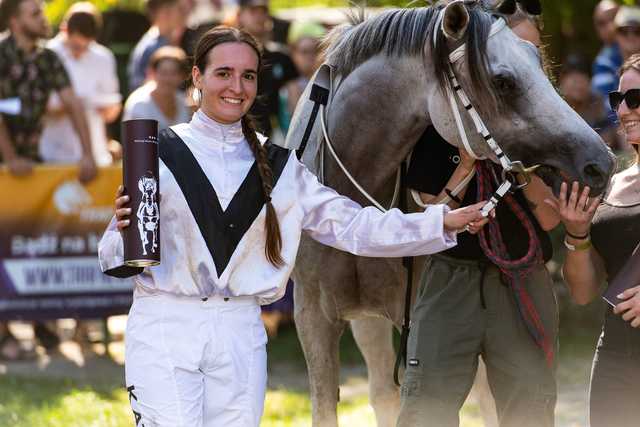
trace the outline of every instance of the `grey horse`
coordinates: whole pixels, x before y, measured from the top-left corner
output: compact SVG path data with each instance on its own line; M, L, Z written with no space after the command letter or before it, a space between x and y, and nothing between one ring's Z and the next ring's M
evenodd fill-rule
M507 28L489 37L492 24L498 17L479 2L457 1L423 8L388 10L370 19L356 18L349 24L333 30L327 38L325 59L332 69L332 89L326 113L327 133L339 157L359 184L378 200L388 203L392 198L397 169L427 127L432 124L445 139L458 146L462 144L446 94L448 57L462 42L467 42L463 60L456 63L455 72L493 136L512 160L520 160L526 165L542 165L535 172L557 193L562 180L576 180L591 187L594 195L604 191L614 166L611 154L601 139L559 96L545 74L538 51L533 45L518 38ZM401 260L357 257L321 245L304 236L300 247L294 275L295 320L308 367L314 426L337 426L336 406L339 399L339 340L348 322L367 363L370 383L370 398L379 426L393 426L399 410L399 392L391 380L395 354L392 344L392 324L398 329L402 323L405 275ZM316 119L303 160L322 177L325 184L365 205L370 204L346 177L320 143L322 136L320 122ZM288 147L296 147L302 137L312 108L308 86L298 104L286 142ZM459 107L474 152L496 160L460 104Z

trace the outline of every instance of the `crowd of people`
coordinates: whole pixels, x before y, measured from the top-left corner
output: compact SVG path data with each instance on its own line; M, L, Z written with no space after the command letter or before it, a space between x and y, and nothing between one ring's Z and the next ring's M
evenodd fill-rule
M282 238L272 203L274 172L264 167L267 155L246 116L250 107L257 131L268 138L286 134L297 102L319 63L320 41L327 29L318 22L294 22L288 30L287 45L273 40L278 21L270 16L267 0L241 0L228 26L197 41L199 32L186 26L192 3L181 0L147 0L146 7L151 26L131 52L125 89L118 79L114 54L97 42L101 27L101 15L90 2L76 3L68 10L56 36L48 40L50 30L39 0L1 0L0 27L7 32L0 40L0 99L17 99L19 112L0 114L0 160L12 174L25 176L40 162L78 164L81 183L95 178L97 168L121 159L121 147L106 133L106 125L123 119L154 118L162 129L173 128L189 147L204 137L199 130L208 129L208 136L247 141L246 152L229 154L244 168L247 158L258 160L260 185L266 201L266 260L261 250L249 248L277 289L288 279L280 273ZM458 412L472 384L479 353L486 359L499 416L504 425L552 425L556 399L555 379L558 319L551 281L545 265L554 252L547 232L562 222L567 230L565 277L575 299L582 303L593 300L605 278L615 277L633 247L610 246L616 232L610 225L624 223L638 206L629 188L638 180L637 168L613 180L613 189L601 205L573 183L564 184L557 200L539 178L514 197L512 205L534 226L538 249L526 275L506 278L503 266L486 256L486 243L475 235L486 222L456 209L476 203L476 160L448 144L432 127L420 139L409 166L408 181L418 203L423 206L449 204L472 233L459 236L458 246L431 257L425 269L409 339L409 359L424 362L407 367L399 425L413 425L428 416L442 426L456 425ZM594 10L594 28L603 46L592 64L582 53L573 53L563 60L557 85L565 99L615 152L637 151L640 97L630 92L640 84L640 6L621 6L613 0L601 0ZM640 381L637 357L640 346L640 287L620 297L625 301L607 314L593 369L591 425L637 425L635 399ZM181 403L154 394L155 380L147 378L144 348L146 338L132 331L127 355L131 367L126 376L157 406L179 407ZM509 260L527 255L526 236L519 217L500 205L495 215L505 237L504 251ZM101 261L108 271L117 258L118 229L128 226L127 200L119 193L117 218L103 239ZM246 353L256 355L258 374L253 380L254 401L247 403L252 425L259 421L266 377L262 348L257 344ZM540 48L540 20L519 9L509 23L516 36ZM465 322L476 319L473 332L465 325L444 331L441 323L451 316L438 310L452 301L465 305ZM221 302L206 294L197 304L171 300L172 308L198 311L184 322L206 322L209 314L199 311L207 301L215 308ZM5 324L0 324L0 358L22 358L20 346ZM56 347L58 338L49 325L35 323L36 336L46 348ZM518 285L532 302L537 324L523 315L522 304L509 292ZM198 153L216 166L203 172L226 183L217 170L228 166L213 153ZM315 229L317 217L302 226L348 251L362 253ZM202 381L203 372L191 372L171 387L189 387ZM155 318L154 307L138 303L137 322ZM411 387L426 369L437 374L418 390ZM216 93L244 92L245 97L219 103ZM347 214L357 218L357 209L344 199L334 199ZM221 58L245 68L241 71L212 66ZM248 360L230 360L230 375L240 373ZM240 415L206 404L204 411L231 417ZM165 286L161 271L148 280L150 288ZM203 402L199 401L193 420L202 418ZM446 224L433 233L445 235L453 229ZM173 289L179 296L193 296L191 290ZM531 339L532 330L545 338L538 344ZM373 215L362 222L368 226L380 219ZM204 347L213 337L195 338ZM214 381L205 386L217 391L222 386ZM499 338L492 342L489 329L494 327ZM433 253L423 247L406 253ZM162 378L167 366L154 365ZM309 188L293 188L304 198ZM373 248L364 248L364 253L384 253ZM192 76L195 89L184 84ZM230 88L235 78L242 89ZM470 344L466 349L455 344L463 341ZM254 317L240 319L254 325ZM336 227L348 226L336 218ZM487 306L496 313L492 321ZM171 418L182 415L171 409ZM190 69L192 55L198 62ZM172 238L182 239L180 229Z
M9 172L18 176L28 176L35 165L43 163L78 164L80 182L88 182L96 176L96 168L113 164L121 159L123 149L107 126L122 120L144 118L158 120L160 130L189 121L199 102L198 93L188 91L191 61L197 39L205 31L219 23L212 17L195 29L186 25L195 3L189 0L148 0L145 5L150 27L133 48L127 66L126 81L119 80L116 59L113 53L99 42L103 22L101 14L91 2L75 2L66 13L54 38L40 0L1 0L0 8L0 99L18 102L17 111L2 111L0 115L0 164L6 165ZM229 14L223 23L244 28L260 41L264 50L264 66L259 74L259 95L252 111L259 130L265 135L283 136L301 91L315 69L319 53L319 42L326 30L317 22L293 22L287 45L273 40L274 24L282 26L283 22L270 17L267 1L261 0L240 0L236 12ZM12 334L6 322L0 324L0 358L11 360L26 358L29 354ZM54 323L35 322L34 329L37 340L45 349L54 350L59 342ZM273 318L265 309L265 317L275 334L277 322L283 312L290 313L292 305L290 284L286 299L274 307ZM86 327L78 321L78 339L87 339Z

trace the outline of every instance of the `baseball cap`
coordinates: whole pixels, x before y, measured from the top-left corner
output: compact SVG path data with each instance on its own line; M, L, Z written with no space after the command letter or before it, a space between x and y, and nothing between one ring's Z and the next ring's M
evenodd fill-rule
M640 7L622 6L619 10L615 17L614 22L615 26L619 28L626 27L640 27Z

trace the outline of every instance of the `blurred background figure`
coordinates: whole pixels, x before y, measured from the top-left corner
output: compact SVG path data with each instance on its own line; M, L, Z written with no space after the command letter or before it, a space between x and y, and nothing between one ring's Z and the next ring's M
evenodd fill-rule
M605 102L602 97L592 91L589 70L589 65L587 59L581 55L577 54L571 54L565 60L559 78L559 83L560 91L566 101L592 128L598 132L605 141L614 151L618 151L622 149L621 144L617 135L615 124L610 121L608 117L608 111L605 107Z
M79 179L84 182L96 177L96 165L92 154L90 135L81 104L71 88L69 77L62 63L55 53L41 45L41 39L48 37L50 33L49 24L43 12L42 3L37 0L3 0L0 4L0 30L9 29L7 33L0 37L0 100L15 100L19 107L12 113L0 113L0 163L5 163L11 174L22 176L30 174L35 163L41 161L38 147L43 125L43 119L50 94L56 90L64 107L69 113L75 131L79 138L81 149L81 154L78 163L80 171ZM7 322L0 324L0 358L9 359L18 359L24 357L25 353L16 338L10 333ZM43 346L48 349L56 348L59 343L58 336L43 323L37 322L33 326L36 337Z
M147 72L148 79L146 83L131 94L125 104L123 116L123 120L127 120L140 118L158 120L159 130L165 129L175 124L187 122L191 119L192 112L186 103L186 94L180 89L187 75L187 57L182 49L172 46L164 46L155 51L150 60Z
M141 86L145 81L147 69L150 59L154 52L161 47L172 44L179 44L175 37L180 37L183 35L187 17L183 13L190 4L185 4L178 0L147 0L146 5L146 11L151 22L151 26L134 48L129 61L128 70L128 92L131 92Z
M279 124L285 136L288 130L289 124L299 98L319 65L320 43L322 38L326 33L326 29L321 25L317 23L309 21L305 22L294 22L290 27L288 41L292 59L298 73L298 77L287 82L280 90Z
M98 166L105 166L112 163L112 156L109 152L105 124L116 120L121 110L121 99L114 55L105 47L96 42L101 29L101 15L90 2L81 2L73 5L67 13L61 25L59 34L47 43L47 47L55 52L62 61L69 75L73 88L83 107L91 135L93 156ZM45 122L40 144L40 155L43 161L57 163L69 163L78 161L82 153L80 141L74 130L67 111L62 104L58 95L54 93L49 100Z
M598 95L603 99L608 99L608 93L617 89L618 75L618 71L622 63L622 56L618 45L616 41L616 27L614 20L619 9L619 5L614 0L602 0L596 5L593 16L594 26L599 39L602 43L602 47L599 52L592 66L593 73L592 88L594 93Z
M640 53L640 7L636 6L622 6L616 14L614 22L616 30L616 41L619 47L623 61L627 59L635 53ZM619 76L616 79L616 90L619 80Z
M259 40L264 49L262 69L259 74L258 81L258 96L250 112L255 119L258 130L266 136L272 136L272 131L279 115L279 91L286 83L298 76L296 69L288 54L286 47L273 41L273 19L269 14L269 5L267 0L240 0L236 20L237 25L250 33ZM275 138L282 138L282 133L278 133Z

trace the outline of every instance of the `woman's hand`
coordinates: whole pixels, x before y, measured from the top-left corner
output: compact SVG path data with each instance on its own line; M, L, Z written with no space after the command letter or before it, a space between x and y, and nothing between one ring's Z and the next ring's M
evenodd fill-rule
M620 303L614 307L614 313L622 315L623 320L630 322L630 325L635 328L640 328L640 286L635 286L637 287L629 288L617 296L619 300L625 300L624 302Z
M131 208L127 207L129 200L129 196L123 194L124 188L121 184L117 191L115 202L116 227L121 233L124 228L128 227L130 223L129 217L132 211Z
M567 182L561 184L558 200L550 199L545 199L544 202L552 208L560 217L568 233L581 236L589 233L591 222L600 201L600 197L590 198L589 195L590 188L586 185L580 193L578 182L573 182L570 194L566 195L569 193Z
M465 230L473 234L479 232L482 227L488 222L488 218L482 217L481 210L486 203L487 202L481 202L461 208L449 211L445 216L444 221L445 230L450 231L461 231Z

